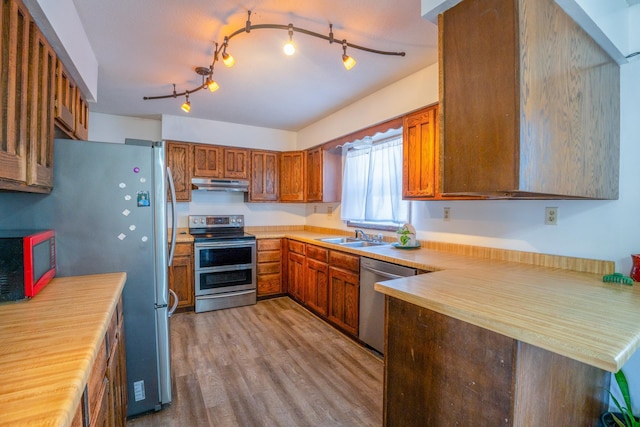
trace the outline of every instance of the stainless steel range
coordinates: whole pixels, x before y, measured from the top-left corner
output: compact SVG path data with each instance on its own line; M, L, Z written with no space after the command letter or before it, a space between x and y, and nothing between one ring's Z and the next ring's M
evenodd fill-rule
M195 312L202 312L254 304L256 303L256 237L244 232L244 215L211 216L207 215L189 216L189 232L194 238L195 278Z

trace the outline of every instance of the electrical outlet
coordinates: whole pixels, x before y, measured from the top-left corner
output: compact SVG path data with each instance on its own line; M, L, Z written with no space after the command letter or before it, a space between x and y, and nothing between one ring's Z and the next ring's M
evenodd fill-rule
M548 225L557 225L557 221L558 215L557 210L559 209L556 207L546 207L545 210L545 224Z
M135 401L138 401L146 399L145 394L145 389L144 380L134 381L134 395Z
M444 207L443 210L443 220L445 221L449 221L450 219L450 207Z
M333 213L333 208L332 206L328 206L327 209L327 213L328 217L331 217Z
M313 213L317 213L317 205L314 205L313 208Z

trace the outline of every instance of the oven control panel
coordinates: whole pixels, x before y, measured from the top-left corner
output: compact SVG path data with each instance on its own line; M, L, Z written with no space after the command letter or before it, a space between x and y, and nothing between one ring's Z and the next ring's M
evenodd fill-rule
M235 227L240 228L244 227L244 215L224 215L220 216L206 215L190 215L188 218L189 224L189 228L231 228Z

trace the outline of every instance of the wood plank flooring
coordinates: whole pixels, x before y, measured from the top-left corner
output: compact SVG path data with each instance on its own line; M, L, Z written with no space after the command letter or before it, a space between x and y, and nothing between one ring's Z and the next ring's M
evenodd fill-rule
M383 363L380 358L344 336L288 298L284 297L262 301L253 306L201 313L180 313L173 316L170 325L172 356L173 402L167 409L127 421L127 427L168 426L243 426L382 426Z

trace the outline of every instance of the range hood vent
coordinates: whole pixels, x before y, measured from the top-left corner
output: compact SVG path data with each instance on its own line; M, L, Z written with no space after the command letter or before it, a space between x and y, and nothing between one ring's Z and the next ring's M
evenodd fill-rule
M215 191L240 192L249 192L249 180L238 180L216 179L194 178L192 180L192 190Z

